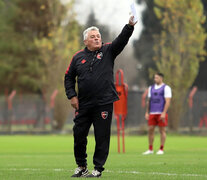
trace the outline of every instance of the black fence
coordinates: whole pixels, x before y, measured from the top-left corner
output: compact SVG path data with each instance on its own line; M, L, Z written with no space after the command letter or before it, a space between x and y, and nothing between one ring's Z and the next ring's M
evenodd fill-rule
M10 132L22 130L23 131L29 131L36 128L37 129L42 129L42 130L46 129L46 126L50 128L53 118L53 109L47 106L46 102L44 100L41 96L35 95L21 95L23 96L18 96L13 99L11 104L10 105L7 97L0 96L0 131L3 132Z
M185 106L183 109L184 111L182 116L180 120L180 128L189 128L189 130L200 128L202 128L202 127L207 129L207 91L197 91L194 96L193 99L193 107L191 108L189 107L188 102L188 96L186 99ZM141 125L147 124L147 123L144 117L145 113L145 109L141 106L142 96L143 92L134 92L130 91L128 97L128 113L126 121L126 127L138 127Z
M0 96L0 132L5 132L9 133L14 132L26 132L30 131L53 132L52 125L54 121L54 114L53 116L54 109L49 106L44 100L41 96L35 95L24 95L20 96L15 96L12 101L11 105L8 104L8 99L3 96ZM193 99L193 109L189 108L186 99L186 111L181 119L180 124L180 128L190 128L188 129L197 128L207 128L207 91L197 91ZM144 118L145 110L141 105L143 92L129 91L128 96L128 113L127 117L125 121L125 127L129 129L132 128L137 128L148 124ZM73 110L69 110L68 118L63 129L71 132L72 129L74 113ZM115 130L116 128L116 121L114 117L113 119L112 125Z

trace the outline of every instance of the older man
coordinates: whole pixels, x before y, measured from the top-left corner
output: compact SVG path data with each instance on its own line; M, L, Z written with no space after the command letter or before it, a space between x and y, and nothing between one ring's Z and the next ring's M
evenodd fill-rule
M125 25L122 31L116 39L111 43L103 44L99 30L97 27L90 27L83 32L84 43L86 47L78 52L74 55L65 74L65 88L67 97L71 100L72 107L76 109L75 114L73 131L74 139L74 153L76 162L78 167L72 177L100 177L104 169L103 167L108 156L110 140L111 123L113 108L113 102L119 99L114 85L113 72L115 58L119 55L126 45L133 32L135 23L133 21L133 17L130 16L129 23ZM93 124L96 144L93 158L93 162L95 166L91 174L90 175L87 169L87 156L86 152L87 140L87 135L92 124ZM76 78L77 76L78 90L78 95L75 89Z

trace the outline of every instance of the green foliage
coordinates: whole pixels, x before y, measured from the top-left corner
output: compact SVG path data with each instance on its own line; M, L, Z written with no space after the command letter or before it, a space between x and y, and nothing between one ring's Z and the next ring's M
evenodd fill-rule
M170 117L171 121L170 126L171 129L177 129L181 117L181 113L184 111L182 107L183 107L184 99L189 89L192 85L198 73L199 66L199 62L202 61L205 54L206 53L204 47L206 38L206 34L204 29L202 25L205 21L205 17L203 14L203 7L201 1L187 0L182 0L178 1L174 0L155 0L156 7L154 9L155 13L160 20L163 29L159 36L154 36L155 42L154 49L155 53L154 60L156 64L158 71L164 73L166 83L172 87L173 93L172 105L170 111ZM153 74L153 70L151 70L151 74Z
M14 15L15 9L11 4L7 4L3 1L0 1L0 46L0 77L1 91L10 83L8 82L9 80L11 84L12 82L12 71L14 68L14 63L12 64L10 63L14 61L13 60L12 52L17 50L18 48L18 43L15 41L10 41L11 39L11 37L16 38L17 38L14 34L13 27L12 29L11 23L11 19ZM7 12L8 10L10 13L9 15Z
M58 97L56 100L55 115L57 123L57 128L61 129L63 126L66 119L68 106L65 103L69 104L65 97L63 78L71 57L80 48L79 41L79 37L80 27L74 18L73 7L74 2L73 0L68 4L63 4L58 0L20 0L4 1L0 0L0 5L0 84L1 88L0 93L3 93L5 89L11 90L15 90L28 93L46 93L47 101L50 102L50 96L55 89L59 90Z
M64 81L64 75L67 68L69 64L69 58L71 59L73 55L76 51L80 50L80 41L79 36L80 32L80 28L74 18L74 14L72 10L72 3L65 5L68 11L70 11L70 15L66 15L62 10L62 4L58 4L50 1L50 7L52 11L53 16L52 20L53 20L54 27L50 29L49 33L49 37L45 37L40 39L36 38L35 43L38 48L39 52L41 55L44 66L44 71L41 78L39 83L41 84L42 89L46 89L47 91L48 100L53 91L56 89L58 90L58 95L56 99L55 114L55 119L57 123L55 126L56 129L62 129L68 113L68 106L69 102L65 96ZM60 19L59 20L60 15L64 23L61 25L59 25ZM67 22L67 18L69 21Z
M198 89L203 90L207 90L206 76L207 62L207 56L205 56L205 61L200 62L199 68L199 72L197 77L194 83L194 85L198 87ZM206 0L202 0L204 11L204 15L207 16L207 2ZM204 29L205 27L205 32L207 32L207 19L206 19L204 24L203 25ZM206 39L205 46L206 51L207 49L207 41Z
M160 21L157 17L153 9L155 5L153 0L137 0L140 4L144 3L146 5L146 9L143 11L142 16L142 22L144 26L144 28L141 35L139 39L134 41L133 45L134 47L134 52L135 56L142 67L138 72L139 74L137 78L139 83L139 85L144 86L141 82L145 81L147 85L151 84L152 82L151 78L149 77L149 73L148 69L151 68L155 69L156 68L155 63L153 59L154 54L153 47L155 43L153 37L155 35L159 35L161 31L161 28Z
M19 90L23 92L34 92L38 91L41 87L38 81L41 76L42 72L42 65L41 58L38 53L37 49L34 43L34 37L44 35L46 30L44 28L40 28L41 26L40 22L43 23L38 19L43 19L47 18L47 14L41 14L38 16L42 2L38 1L20 0L16 0L14 1L3 1L3 9L1 14L0 21L4 21L4 25L0 27L1 31L0 32L1 40L0 47L1 71L0 81L1 87L1 92L7 89L10 91L14 89ZM45 26L45 23L42 25Z

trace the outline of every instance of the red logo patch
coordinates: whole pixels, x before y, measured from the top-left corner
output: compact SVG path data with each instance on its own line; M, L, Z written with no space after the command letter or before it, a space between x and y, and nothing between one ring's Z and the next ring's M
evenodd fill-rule
M75 113L75 115L76 117L79 113L77 110Z
M100 51L97 55L97 59L100 59L98 60L102 59L103 55L102 51L101 53Z
M84 59L80 62L83 64L87 61Z
M102 113L101 111L101 115L103 119L107 119L108 115L108 112L107 111L103 111Z

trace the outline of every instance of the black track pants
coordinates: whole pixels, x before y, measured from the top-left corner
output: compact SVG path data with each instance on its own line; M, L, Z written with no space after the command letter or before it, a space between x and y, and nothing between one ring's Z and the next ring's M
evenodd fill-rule
M87 136L92 123L94 127L95 142L96 142L95 150L93 158L93 162L95 166L95 170L96 169L101 172L104 170L103 166L105 163L108 156L109 150L110 138L111 128L111 124L113 109L113 103L110 104L101 106L97 106L92 108L80 109L76 112L76 116L74 120L75 125L74 125L73 129L74 137L74 153L77 165L79 166L83 166L83 167L87 166L87 159L86 161L87 155L86 151L87 141Z

